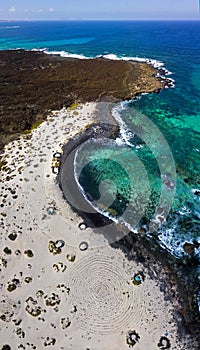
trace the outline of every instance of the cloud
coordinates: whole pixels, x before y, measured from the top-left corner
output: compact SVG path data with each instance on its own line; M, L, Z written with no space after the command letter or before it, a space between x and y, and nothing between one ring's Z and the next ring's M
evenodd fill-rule
M52 7L51 9L50 7L49 12L55 12L55 11Z
M10 9L9 7L9 12L15 12L16 10L14 6L13 5Z

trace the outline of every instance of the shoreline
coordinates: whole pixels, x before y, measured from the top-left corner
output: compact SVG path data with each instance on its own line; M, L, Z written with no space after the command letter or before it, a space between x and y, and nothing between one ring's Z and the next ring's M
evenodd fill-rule
M195 264L197 265L197 261L192 261L192 257L186 257L182 259L176 257L169 251L161 246L156 238L152 236L148 237L142 229L137 233L132 232L122 224L113 221L96 210L89 203L83 196L77 184L74 174L74 158L67 163L67 169L70 170L70 180L73 184L65 196L62 186L62 177L65 178L62 174L62 164L61 171L57 178L58 183L64 196L67 201L67 197L71 194L84 210L78 209L72 205L73 210L81 216L87 228L95 229L96 234L98 235L98 228L113 224L113 225L107 232L106 228L104 234L100 228L100 233L104 235L109 244L117 249L128 250L130 255L132 251L135 259L144 263L146 260L146 256L148 256L148 262L144 264L153 278L153 273L149 265L154 265L156 261L162 270L172 278L165 276L165 283L170 285L172 280L174 289L176 285L177 292L176 299L174 297L174 302L179 300L179 314L183 316L182 323L185 323L186 328L193 329L194 335L198 336L198 325L194 328L195 320L199 319L199 312L197 302L197 298L199 286ZM76 138L72 141L67 143L64 147L61 163L65 163L66 159L73 149L76 149L92 137L96 139L104 137L110 137L115 139L119 131L117 122L115 119L116 128L110 131L97 119L98 123L93 125L82 134L78 134Z
M168 74L164 67L156 68L148 62L138 62L118 60L114 60L103 58L86 59L68 58L64 58L58 55L47 54L42 51L7 50L5 51L0 51L0 77L2 93L0 103L2 107L0 113L1 130L0 137L1 135L0 151L3 149L4 145L18 137L21 132L28 132L39 123L45 120L50 111L67 107L74 103L80 102L105 101L115 102L134 98L143 93L158 92L164 88L173 86L172 80L162 76Z
M33 338L32 342L40 348L50 334L58 346L66 344L66 335L71 336L74 346L82 344L88 346L100 344L94 348L100 350L106 346L113 350L118 342L120 350L127 349L126 338L130 330L136 331L140 338L140 343L135 345L135 350L139 346L151 346L152 350L163 336L167 338L173 349L197 349L197 332L190 309L191 305L185 294L185 285L181 276L187 271L182 267L182 274L176 278L170 267L175 260L168 261L168 254L147 238L126 232L120 242L109 245L105 237L97 236L98 228L83 227L83 220L66 202L57 184L55 176L51 171L51 167L54 163L53 154L62 151L62 145L77 134L77 145L80 140L79 132L82 127L82 137L86 137L85 128L91 137L89 123L100 122L95 117L96 103L77 106L76 110L70 109L52 113L37 129L6 146L8 165L4 170L1 184L1 193L4 199L4 207L2 207L4 232L1 243L2 277L2 295L8 306L6 310L1 308L0 327L4 327L2 341L9 342L15 347L18 341L16 337L10 340L9 335L14 333L14 318L21 321L20 330L26 334L31 328ZM98 270L101 277L100 281L110 296L109 304L117 316L110 323L110 328L102 319L99 325L100 333L96 334L96 318L81 309L82 297L91 312L85 289L88 284L91 289L91 297L94 303L93 295L102 299L103 306L106 296L95 278ZM122 298L112 292L118 280L126 283L118 286L119 291L129 292L131 303L125 298L119 312L115 309ZM131 283L131 278L140 270L145 278L140 287ZM54 332L50 323L58 325L61 319L71 324L64 329L56 328ZM79 250L81 240L88 242L90 246L85 250ZM35 328L39 321L42 336L36 337ZM20 301L19 311L15 309L12 317L13 303ZM67 145L69 154L75 146L71 140ZM118 235L123 228L115 223L114 229ZM54 304L51 292L56 296L58 304ZM71 288L71 294L64 294L66 288ZM72 313L74 305L78 305L76 313ZM109 316L105 308L103 312L107 320ZM103 106L100 107L99 116L103 113ZM119 324L124 333L118 333ZM103 265L106 275L101 275ZM115 279L115 271L121 274ZM80 312L84 312L84 324ZM126 316L124 326L121 318ZM89 277L94 276L95 284ZM176 267L180 274L180 265ZM88 339L88 327L91 340ZM93 260L97 253L98 260ZM7 321L2 321L5 314ZM101 314L96 310L99 319ZM158 260L162 253L162 261ZM93 323L89 322L92 316ZM20 343L25 344L21 338ZM191 288L190 282L187 288Z
M100 214L88 215L87 227L82 229L83 220L78 209L76 213L65 201L51 170L55 163L54 154L61 152L65 143L64 155L69 154L88 137L99 135L110 132L109 128L96 128L87 124L93 124L95 119L96 126L103 127L98 122L108 124L109 110L104 113L104 105L96 115L97 103L88 103L55 112L51 112L46 121L31 132L8 144L5 148L4 156L7 162L3 167L3 177L0 184L3 201L1 225L5 231L2 240L1 261L3 265L2 271L3 297L9 302L7 310L1 308L0 325L5 331L2 340L6 342L9 335L14 333L18 320L22 319L21 332L28 333L33 323L33 343L40 347L48 342L47 338L51 333L51 339L55 339L56 345L64 345L70 333L76 346L76 338L86 346L93 346L98 341L101 347L109 345L109 349L114 350L118 342L120 350L126 349L127 332L136 327L141 343L133 347L137 350L140 344L153 350L162 337L167 337L173 349L185 350L198 348L198 318L195 296L196 291L190 267L182 265L154 241L143 235L139 236L126 229L125 234L121 225L115 224L116 239L121 236L120 242L109 245L106 237L97 237L98 231L97 223L105 220ZM72 312L77 302L80 308L86 287L77 279L80 285L73 285L75 278L83 268L82 262L96 252L100 253L97 267L105 287L112 296L109 279L117 283L110 271L104 281L101 272L102 264L121 270L125 266L126 273L121 280L130 282L126 293L135 293L131 304L132 310L131 314L138 314L136 319L129 317L121 335L114 334L114 342L102 319L100 325L102 334L97 335L86 312L86 325L91 327L91 342L88 338L87 331L84 327L79 310ZM132 290L131 277L133 273L142 270L145 277L140 289L141 295L137 294L137 289ZM86 271L84 277L95 294L104 301L105 296L98 283L94 287ZM73 295L68 297L67 312L61 309L66 307L66 291L68 287L68 278L72 285ZM58 324L65 318L66 330L60 329L52 330L51 323ZM118 318L113 320L113 328L111 333L117 331L121 317L118 313ZM35 326L40 322L42 337L36 340ZM79 249L81 240L89 242L89 249L83 251ZM13 302L20 301L20 311L14 310ZM23 340L15 338L10 340L15 346L17 342L25 344ZM53 304L51 292L57 295L57 304ZM137 297L140 301L143 314L139 313ZM5 324L2 317L7 313L9 320ZM47 326L43 327L41 321L48 326L48 332L45 332ZM111 132L114 138L116 132L115 128ZM86 264L89 271L92 267L93 259L90 266ZM43 292L44 297L38 296L39 291ZM113 254L113 263L108 257ZM144 314L148 315L146 321L146 329ZM94 277L96 271L90 270ZM89 307L89 302L86 298L85 302ZM72 167L71 176L75 175ZM104 309L105 317L109 316ZM69 141L75 136L75 141ZM66 313L69 318L67 322Z

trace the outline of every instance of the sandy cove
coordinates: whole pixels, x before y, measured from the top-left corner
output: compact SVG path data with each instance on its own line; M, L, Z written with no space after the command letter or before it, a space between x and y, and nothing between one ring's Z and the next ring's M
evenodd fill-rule
M166 294L156 268L152 267L151 276L143 263L134 258L134 248L127 253L120 246L111 247L102 235L97 236L92 229L84 227L82 220L63 198L52 169L56 161L55 152L62 152L62 146L88 125L95 121L95 103L86 103L75 108L67 109L51 113L45 122L30 133L6 145L3 159L6 163L2 170L0 194L2 198L1 213L1 260L0 345L9 345L11 349L34 349L53 348L58 349L125 350L132 346L136 350L146 350L165 349L182 350L195 349L196 344L182 329L181 340L178 331L182 319L173 316L179 307L176 297L170 298L170 293L176 294L176 288L173 283ZM168 273L162 268L163 280Z

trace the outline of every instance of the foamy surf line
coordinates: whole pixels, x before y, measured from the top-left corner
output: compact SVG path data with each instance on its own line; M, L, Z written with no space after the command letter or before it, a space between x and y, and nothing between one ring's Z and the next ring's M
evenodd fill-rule
M21 27L19 26L2 26L4 27L0 27L0 29L17 29Z
M85 142L84 143L76 152L74 159L74 165L73 163L74 171L74 177L79 190L84 198L94 210L94 211L99 213L100 214L116 223L123 223L128 229L133 230L133 227L122 218L123 217L117 218L109 214L108 211L100 209L101 208L97 206L99 205L94 205L94 203L90 200L89 199L85 192L84 188L81 185L79 181L79 175L77 171L77 166L79 163L78 159L77 161L80 152L82 151L83 145L87 144L85 143L90 143L92 139L93 142L98 144L99 140L96 140L95 138L91 138ZM115 143L114 139L113 141L110 140L110 142L111 142Z
M126 61L130 61L142 63L146 63L150 65L159 70L163 70L162 71L161 75L158 71L157 77L159 77L163 79L166 79L165 75L169 75L173 74L173 73L166 69L163 62L160 61L155 59L145 58L134 56L117 56L116 54L112 53L108 54L104 54L90 57L83 54L76 54L65 51L64 50L60 51L50 51L46 48L40 49L35 48L30 51L41 51L45 53L46 54L52 55L56 55L67 58L84 59L91 59L102 58L112 60L116 60L120 61L121 60ZM174 87L174 82L176 81L172 80L174 79L168 78L173 84L171 87Z
M75 54L65 51L49 51L45 48L46 49L32 49L32 51L42 51L47 54L56 55L58 55L62 57L72 57L80 59L88 59L103 58L113 60L133 61L144 63L147 63L152 65L156 68L164 67L164 63L160 61L153 59L137 57L138 56L116 56L118 55L112 53L110 54L105 54L93 56L86 56L83 54Z

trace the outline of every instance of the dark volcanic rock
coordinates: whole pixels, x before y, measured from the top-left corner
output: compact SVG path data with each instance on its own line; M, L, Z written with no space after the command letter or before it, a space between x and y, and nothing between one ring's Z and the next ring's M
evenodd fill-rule
M68 106L76 100L81 102L100 101L115 101L129 99L134 97L142 92L148 92L157 91L165 86L165 82L158 78L154 78L158 71L145 63L105 60L104 58L84 60L65 58L58 56L47 55L42 52L38 52L19 50L13 50L11 51L0 51L0 139L1 137L0 150L7 143L16 137L20 132L30 129L34 123L44 119L50 110L60 109L64 106Z

